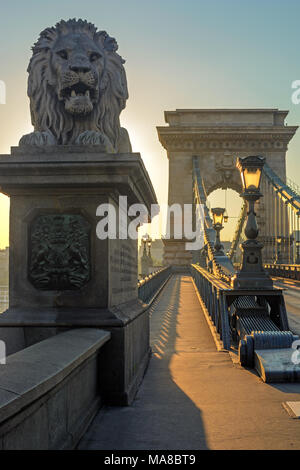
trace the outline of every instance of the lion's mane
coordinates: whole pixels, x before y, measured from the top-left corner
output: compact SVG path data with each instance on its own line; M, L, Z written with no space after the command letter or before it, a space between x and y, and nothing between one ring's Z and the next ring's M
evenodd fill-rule
M28 95L30 99L31 120L35 130L42 132L49 129L56 138L58 143L65 145L74 142L79 133L86 129L98 131L106 135L116 149L120 131L120 124L119 115L125 107L128 94L126 75L123 65L125 62L117 52L118 46L116 40L112 38L104 31L98 31L94 25L82 20L71 19L67 21L62 20L54 27L48 28L41 32L39 39L32 48L33 53L28 68ZM58 37L72 32L77 33L83 33L89 36L102 51L105 58L105 66L100 79L100 94L99 99L90 115L86 116L83 125L75 117L67 113L63 104L59 100L51 83L53 71L51 69L51 50Z

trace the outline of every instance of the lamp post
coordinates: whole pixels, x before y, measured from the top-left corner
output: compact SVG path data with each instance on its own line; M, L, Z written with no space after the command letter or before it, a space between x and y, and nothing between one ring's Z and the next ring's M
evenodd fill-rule
M149 266L150 268L149 258L147 254L147 246L149 238L150 238L148 234L144 234L142 238L143 248L143 254L141 258L141 273L143 277L147 276L149 273Z
M148 251L149 266L151 267L153 266L153 262L151 254L151 249L152 241L151 237L148 237L147 241Z
M223 228L223 222L225 210L225 208L212 208L211 210L213 217L213 228L215 229L216 233L216 239L214 247L215 253L215 254L221 256L219 255L224 256L223 248L224 250L224 248L220 240L220 232Z
M266 158L259 156L250 156L237 159L237 167L240 171L243 191L241 196L247 203L248 208L245 232L246 240L241 244L242 256L242 265L241 270L234 275L231 281L232 287L236 289L269 289L273 287L273 283L271 279L264 270L262 264L262 258L261 251L264 245L257 241L258 229L256 219L256 214L254 209L255 203L262 195L260 192L260 185L262 170Z
M281 254L281 249L282 237L278 236L276 239L277 248L276 259L275 264L280 264L282 263Z
M143 248L143 255L141 256L147 256L146 245L147 247L147 239L145 238L145 234L142 238Z

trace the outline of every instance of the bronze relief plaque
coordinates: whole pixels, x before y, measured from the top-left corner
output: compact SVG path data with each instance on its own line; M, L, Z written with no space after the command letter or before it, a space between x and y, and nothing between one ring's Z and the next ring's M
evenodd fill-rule
M91 266L90 265L90 225L86 219L80 215L68 214L53 214L49 215L40 215L31 224L29 235L29 257L28 276L30 281L36 288L46 290L77 290L84 286L90 279Z

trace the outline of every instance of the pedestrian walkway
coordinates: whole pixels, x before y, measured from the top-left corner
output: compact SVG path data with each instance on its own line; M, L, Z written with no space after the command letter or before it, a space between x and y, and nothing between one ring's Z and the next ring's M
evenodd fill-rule
M300 401L300 384L267 385L263 383L253 371L247 370L232 362L228 352L217 352L198 299L191 276L185 275L174 275L151 308L151 341L153 353L148 370L134 402L131 407L106 407L99 412L80 444L79 449L132 450L171 449L185 450L198 449L300 449L300 420L290 418L282 406L283 401Z

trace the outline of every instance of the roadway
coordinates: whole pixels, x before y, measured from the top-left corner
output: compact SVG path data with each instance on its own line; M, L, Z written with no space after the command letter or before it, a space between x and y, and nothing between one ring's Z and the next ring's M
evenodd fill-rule
M300 281L296 281L291 279L286 279L277 277L273 277L274 284L278 287L284 289L284 295L290 330L294 333L300 335Z

